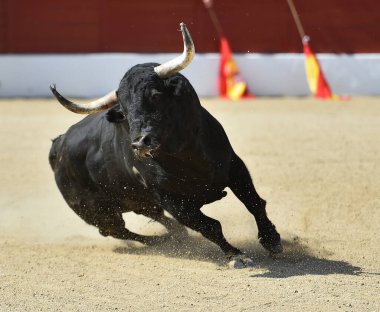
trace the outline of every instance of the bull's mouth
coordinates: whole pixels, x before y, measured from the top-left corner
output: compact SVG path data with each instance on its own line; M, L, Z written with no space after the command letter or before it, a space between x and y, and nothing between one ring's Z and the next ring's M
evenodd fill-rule
M157 144L157 140L150 135L148 134L143 134L132 140L131 146L137 158L153 158L154 155L160 146Z
M157 154L158 147L154 148L136 148L133 150L136 157L137 156L139 158L153 158L155 154Z

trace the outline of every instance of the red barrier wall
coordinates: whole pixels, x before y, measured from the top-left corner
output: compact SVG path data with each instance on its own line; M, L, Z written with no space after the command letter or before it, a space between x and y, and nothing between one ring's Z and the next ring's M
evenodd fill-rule
M63 1L41 0L0 0L0 53L54 53L119 52L178 52L182 50L181 36L176 31L180 22L184 21L190 30L196 45L197 52L218 52L217 36L201 0L146 0L142 1L116 0L67 0ZM294 0L306 32L312 39L313 48L317 52L345 53L380 52L380 0ZM295 26L285 0L214 0L216 10L234 52L301 52L302 46Z

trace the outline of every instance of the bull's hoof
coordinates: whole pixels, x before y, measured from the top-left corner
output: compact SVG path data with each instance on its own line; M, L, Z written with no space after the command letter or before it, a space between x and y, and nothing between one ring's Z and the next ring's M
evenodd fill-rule
M269 246L271 247L267 248L268 252L269 250L270 256L274 256L283 252L283 247L281 243L280 244L273 246Z
M254 266L254 263L252 259L248 257L243 254L239 255L237 255L232 257L228 264L229 268L237 269L250 268Z
M283 252L283 247L281 243L281 241L276 242L276 243L264 241L263 239L259 239L259 241L264 248L268 251L269 251L270 255L273 256L279 254Z
M283 252L283 247L281 243L281 239L279 234L276 231L274 227L272 229L263 235L262 233L259 233L259 241L262 246L267 250L269 251L270 255L275 255Z

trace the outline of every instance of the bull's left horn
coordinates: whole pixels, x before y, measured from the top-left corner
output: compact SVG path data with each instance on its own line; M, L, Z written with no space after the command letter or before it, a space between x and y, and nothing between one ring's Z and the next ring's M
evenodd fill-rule
M166 78L174 75L183 69L190 64L194 56L195 52L195 47L189 32L185 24L182 22L180 25L183 37L184 47L183 53L179 56L165 63L154 68L154 70L158 75L158 76L162 78Z
M56 98L64 107L73 112L81 114L89 114L97 112L102 111L113 106L117 103L117 99L116 90L115 90L100 98L87 104L80 104L72 102L61 95L56 89L56 85L51 85L50 88L53 94Z

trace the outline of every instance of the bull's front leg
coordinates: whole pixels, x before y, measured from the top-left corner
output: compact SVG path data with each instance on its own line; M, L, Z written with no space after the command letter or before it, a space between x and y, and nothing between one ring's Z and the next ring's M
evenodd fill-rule
M165 216L164 211L164 209L160 207L156 208L153 208L147 209L140 211L135 211L135 213L140 214L152 219L153 220L158 222L164 226L168 231L170 235L171 234L178 235L184 237L188 236L188 234L185 226L176 220L169 217Z
M167 205L165 208L174 218L184 225L195 231L199 232L206 238L220 247L227 257L229 261L229 266L236 268L244 268L253 266L253 261L244 255L241 251L230 244L225 238L222 232L222 228L220 222L203 214L200 210L201 207L193 204L192 202L188 203L181 201L170 201L166 200Z
M280 236L274 225L267 216L266 209L266 201L259 196L255 189L250 175L243 161L235 154L231 162L229 187L255 218L258 228L258 237L261 244L266 249L272 254L277 254L283 252Z

